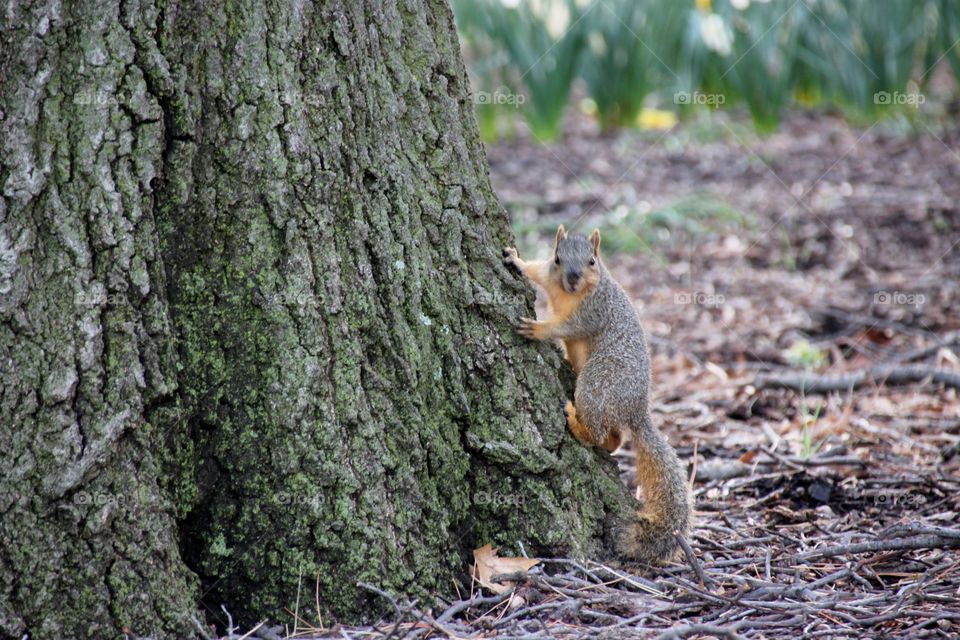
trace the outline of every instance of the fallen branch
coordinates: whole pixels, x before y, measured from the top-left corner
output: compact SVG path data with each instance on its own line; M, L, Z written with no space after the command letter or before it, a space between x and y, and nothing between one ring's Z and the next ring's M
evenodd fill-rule
M701 587L706 588L715 582L708 578L694 552L690 545L682 534L678 532L674 532L674 536L678 544L682 550L687 561L699 579Z
M705 624L689 624L685 625L680 625L658 636L658 640L668 640L685 638L707 634L713 636L733 639L737 639L741 638L734 628L729 628Z
M960 538L933 534L928 534L905 538L900 538L865 542L813 550L795 555L796 561L803 561L827 558L843 555L896 550L905 550L960 547Z
M908 335L913 335L933 339L939 346L945 343L938 335L931 331L917 328L898 322L873 316L862 315L835 308L820 308L812 311L812 315L819 315L839 321L852 327L859 327L868 329L880 328L893 330Z
M874 383L880 385L902 385L920 382L928 379L933 383L960 389L960 372L951 371L924 366L894 365L879 365L869 369L846 373L819 375L787 373L757 374L753 385L759 388L786 388L805 393L825 393L835 391L845 391L858 388L868 383Z

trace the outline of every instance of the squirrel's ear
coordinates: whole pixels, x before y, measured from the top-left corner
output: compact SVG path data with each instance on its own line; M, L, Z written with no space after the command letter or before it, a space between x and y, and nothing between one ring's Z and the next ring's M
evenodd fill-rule
M563 224L558 227L555 244L555 250L559 243L567 238L567 233Z
M589 238L590 241L593 246L595 255L599 255L599 250L601 238L599 229L594 229Z

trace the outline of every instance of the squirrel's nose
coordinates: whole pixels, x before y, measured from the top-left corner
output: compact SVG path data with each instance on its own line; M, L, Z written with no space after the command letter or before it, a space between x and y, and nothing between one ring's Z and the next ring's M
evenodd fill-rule
M580 272L572 271L567 272L567 278L570 285L575 285L579 280L581 276Z

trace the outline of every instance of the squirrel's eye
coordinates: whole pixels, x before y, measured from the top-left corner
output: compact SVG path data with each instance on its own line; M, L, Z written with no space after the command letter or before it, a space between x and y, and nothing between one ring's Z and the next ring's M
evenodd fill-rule
M589 262L590 265L592 266L596 264L596 262L594 258L591 258Z
M555 259L555 264L559 265L560 264L560 260L559 256L556 256Z

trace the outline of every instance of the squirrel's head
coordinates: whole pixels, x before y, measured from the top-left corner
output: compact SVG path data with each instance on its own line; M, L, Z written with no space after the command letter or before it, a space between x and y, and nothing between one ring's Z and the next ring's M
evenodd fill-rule
M592 288L600 281L601 267L599 250L600 244L600 231L595 228L589 237L577 234L568 234L562 224L557 231L553 263L551 269L554 276L559 279L565 291L572 294L584 292Z

